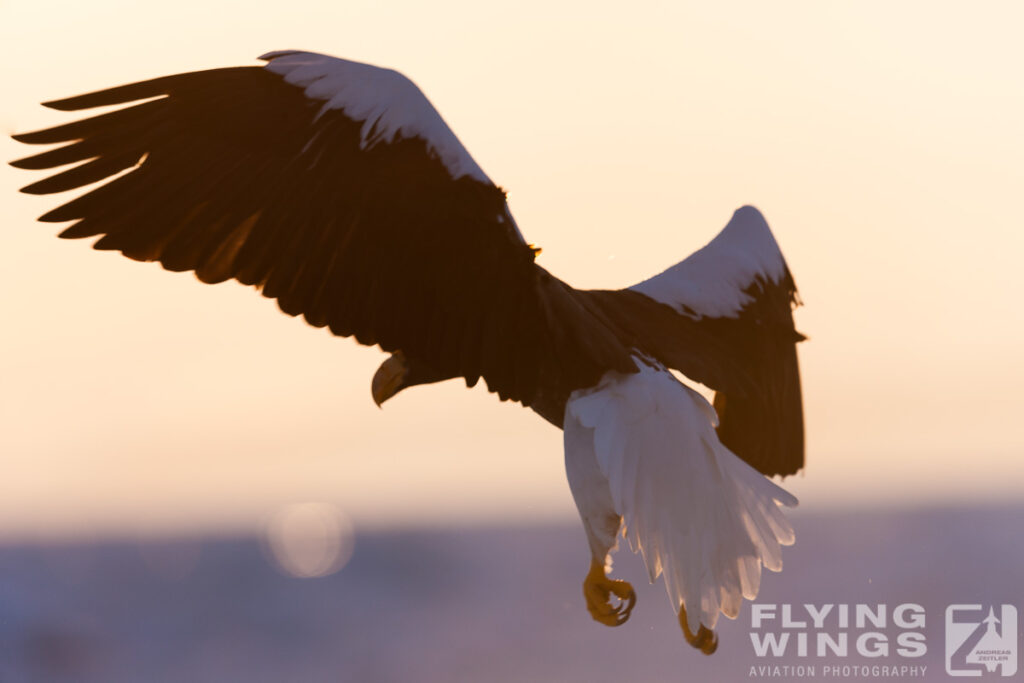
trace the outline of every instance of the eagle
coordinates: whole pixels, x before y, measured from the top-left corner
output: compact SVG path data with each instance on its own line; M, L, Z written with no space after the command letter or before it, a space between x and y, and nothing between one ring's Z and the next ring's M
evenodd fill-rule
M372 398L379 405L407 388L461 377L470 388L480 380L502 400L517 401L563 431L567 479L583 523L591 559L582 587L588 612L599 623L616 627L628 619L637 599L630 583L610 577L610 555L622 537L642 557L652 582L661 576L687 642L709 655L716 650L719 613L735 619L742 601L758 594L761 569L781 570L781 549L795 538L781 507L797 505L794 497L767 477L795 473L805 464L803 415L793 310L800 302L792 275L763 215L751 206L741 207L708 245L659 274L624 290L578 290L548 272L536 261L540 250L525 240L507 204L506 193L483 172L419 88L398 71L304 51L279 51L262 55L263 64L177 74L44 103L62 112L125 105L105 113L13 137L24 144L60 145L10 163L24 170L71 166L22 188L28 194L58 193L108 180L39 217L45 223L68 223L60 238L97 238L92 247L194 274L206 284L234 279L277 301L281 311L390 354L371 380ZM714 390L713 404L683 379Z

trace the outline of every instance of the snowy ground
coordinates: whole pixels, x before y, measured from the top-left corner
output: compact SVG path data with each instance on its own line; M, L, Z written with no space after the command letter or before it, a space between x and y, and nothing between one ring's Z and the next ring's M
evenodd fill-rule
M759 659L752 650L749 604L734 623L723 619L719 652L706 658L683 643L661 585L648 586L638 559L620 551L615 571L638 587L639 602L630 622L613 630L590 621L579 588L588 561L579 528L551 528L357 534L354 556L341 571L323 579L289 579L269 564L259 542L252 539L152 543L116 542L85 545L10 545L0 548L0 682L224 682L523 681L751 681L751 667L790 664L817 665L817 681L831 659L786 657ZM785 554L786 570L765 576L759 603L808 603L919 603L927 609L927 654L917 659L848 657L839 664L886 664L927 666L926 680L947 680L944 669L944 611L949 603L1011 603L1024 613L1024 507L987 509L796 514L797 545ZM890 623L882 632L894 639L899 630Z

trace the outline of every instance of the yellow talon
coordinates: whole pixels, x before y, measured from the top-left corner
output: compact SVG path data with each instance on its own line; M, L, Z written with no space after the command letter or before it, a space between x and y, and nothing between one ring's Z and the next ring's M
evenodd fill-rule
M698 649L705 655L711 655L717 650L718 642L718 638L714 631L701 624L697 634L695 635L690 631L687 620L687 614L684 606L680 605L678 618L687 642L692 646Z
M608 626L617 626L625 623L628 619L636 601L636 596L633 587L626 581L609 579L605 574L603 565L593 560L591 567L583 583L583 591L587 604L588 611L595 620ZM615 596L620 602L616 605L611 605L611 595Z

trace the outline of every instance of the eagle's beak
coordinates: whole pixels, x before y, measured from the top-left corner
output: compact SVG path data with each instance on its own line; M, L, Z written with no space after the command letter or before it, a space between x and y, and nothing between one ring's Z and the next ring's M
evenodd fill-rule
M384 361L375 374L372 380L371 389L373 399L377 406L381 407L384 402L396 394L402 389L408 370L404 355L400 350L391 355L388 359Z

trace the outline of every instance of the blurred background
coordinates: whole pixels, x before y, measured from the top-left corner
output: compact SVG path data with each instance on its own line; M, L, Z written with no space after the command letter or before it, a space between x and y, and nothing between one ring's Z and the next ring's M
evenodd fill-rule
M626 287L678 261L713 237L742 203L760 207L777 236L807 304L797 312L808 429L808 468L783 483L802 500L786 571L765 580L761 601L848 601L945 603L975 599L1009 603L1024 565L1018 545L1024 475L1020 350L1024 344L1018 262L1024 243L1018 200L1024 176L1022 5L1014 2L792 2L484 3L183 1L165 7L125 1L0 0L1 130L8 135L67 120L37 102L170 73L248 63L270 49L301 48L397 68L418 83L487 173L509 191L511 207L527 239L543 247L541 264L576 287ZM747 611L723 628L723 651L703 660L683 644L660 586L645 591L631 623L614 631L589 622L579 589L588 556L564 476L560 433L528 411L454 382L405 392L380 411L370 401L369 381L383 355L281 315L274 304L232 282L214 286L55 237L56 227L34 223L56 200L16 194L36 175L0 167L0 287L5 293L0 353L0 680L630 680L684 680L692 670L740 678L752 662ZM645 584L637 559L622 552L616 568ZM0 156L9 161L32 152L4 137ZM940 631L928 656L941 668Z

